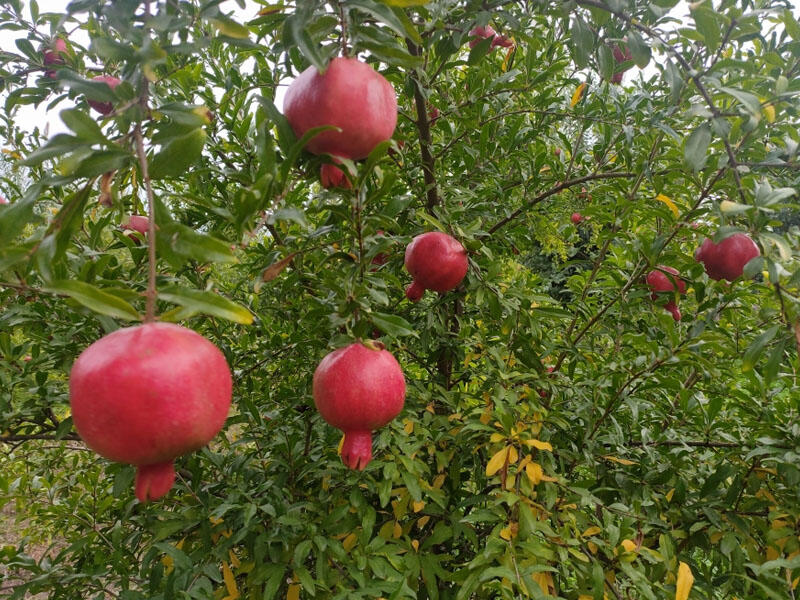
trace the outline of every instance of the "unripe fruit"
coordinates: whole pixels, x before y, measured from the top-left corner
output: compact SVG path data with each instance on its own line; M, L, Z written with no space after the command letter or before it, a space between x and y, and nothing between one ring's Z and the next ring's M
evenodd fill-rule
M82 352L72 368L69 381L72 416L79 435L92 450L111 460L137 465L135 492L141 502L160 498L168 492L174 481L174 458L204 447L224 425L231 401L232 379L225 357L214 344L190 329L167 323L149 323L117 330L95 342Z
M325 356L316 368L313 378L313 396L316 407L325 421L344 432L341 456L343 463L351 469L363 470L372 458L372 431L384 426L398 415L403 408L405 395L405 379L399 364L380 342L371 341L364 344L356 343L336 350Z
M114 108L112 102L103 102L89 99L88 102L89 106L98 112L103 115L107 115L113 112ZM93 78L93 81L96 81L106 83L113 91L121 82L121 80L111 75L101 75Z
M660 293L670 293L672 297L665 305L664 308L671 313L675 321L681 321L681 313L677 307L677 303L674 297L676 291L681 295L685 294L686 288L685 282L681 279L678 271L671 267L660 265L657 268L649 273L646 278L647 283L652 292L651 297L655 301ZM671 278L667 273L671 274Z
M284 101L284 113L298 139L312 128L327 125L337 126L341 131L331 130L318 134L306 145L306 149L313 154L325 153L355 160L365 159L378 144L391 138L397 121L397 107L396 94L390 83L369 65L355 58L338 57L331 60L325 73L321 75L313 65L301 73L288 87Z
M405 253L405 267L414 280L406 291L406 297L413 302L419 301L427 288L439 292L445 292L456 288L466 275L468 268L468 263L466 250L456 239L449 235L441 232L429 232L415 237L407 247Z
M729 281L733 281L742 275L745 265L754 258L760 256L760 250L753 240L744 233L735 233L715 245L711 239L706 238L695 253L695 260L702 262L709 277L716 280L724 279Z
M584 219L584 217L578 212L573 212L570 218L572 223L576 225L580 224Z

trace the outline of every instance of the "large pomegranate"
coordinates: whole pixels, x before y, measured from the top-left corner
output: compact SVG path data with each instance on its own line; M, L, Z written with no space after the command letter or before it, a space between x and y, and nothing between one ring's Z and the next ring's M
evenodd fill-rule
M103 115L107 115L113 112L114 108L113 103L94 100L89 99L88 102L89 106L98 112ZM93 81L105 83L113 90L121 83L121 80L116 77L109 75L100 75L93 78Z
M341 453L343 463L352 469L363 470L372 458L372 431L385 425L397 416L403 408L405 395L405 379L400 365L390 352L386 351L380 342L371 341L364 344L354 343L329 353L318 365L313 377L313 396L316 407L325 421L344 432L344 440Z
M672 297L669 300L664 306L667 311L671 313L675 321L681 321L681 314L675 298L675 291L682 295L685 294L686 288L685 282L681 279L678 271L672 267L660 265L657 268L649 273L646 278L647 283L652 292L651 297L655 301L660 293L670 293Z
M317 135L307 144L306 149L315 155L324 153L355 160L365 159L378 144L392 137L397 119L397 105L396 94L390 83L369 65L355 58L338 57L331 60L323 75L313 66L302 72L288 87L284 101L284 113L296 135L301 138L309 129L326 125L337 126L342 131L330 130Z
M735 233L716 244L710 239L706 238L701 245L695 252L695 260L702 262L709 277L716 280L724 279L729 281L733 281L742 275L744 267L749 261L760 255L760 250L753 240L744 233Z
M232 383L230 371L222 352L209 341L190 329L167 323L151 323L117 330L95 342L82 352L72 368L69 381L72 416L79 435L91 449L111 460L137 465L135 492L141 502L161 498L172 486L175 475L173 459L203 447L214 437L224 424L231 401Z
M463 246L450 235L440 232L428 232L415 237L407 247L405 253L405 266L415 281L406 289L406 297L413 302L419 301L427 288L441 293L451 290L458 286L465 276L468 269L467 253Z

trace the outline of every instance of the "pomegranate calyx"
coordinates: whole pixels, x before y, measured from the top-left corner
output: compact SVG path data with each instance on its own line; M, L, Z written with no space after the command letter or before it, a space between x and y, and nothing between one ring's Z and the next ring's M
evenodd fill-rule
M135 495L140 502L144 503L150 500L156 500L162 497L168 493L174 483L175 477L174 465L172 461L167 462L137 466L135 481Z
M362 471L372 459L372 435L370 431L347 431L344 435L344 439L341 451L341 458L343 463L350 469Z
M413 281L406 290L405 294L408 299L412 302L418 302L422 297L424 295L425 289L423 286L416 281Z

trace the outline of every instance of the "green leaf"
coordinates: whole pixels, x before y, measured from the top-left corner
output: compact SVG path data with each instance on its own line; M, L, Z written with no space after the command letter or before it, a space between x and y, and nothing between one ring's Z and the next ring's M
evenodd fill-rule
M206 141L206 133L204 129L198 128L182 136L174 138L150 159L150 176L154 179L159 179L167 177L177 177L184 174L189 166L199 159Z
M74 280L57 280L52 282L44 288L45 292L69 296L84 306L98 313L125 320L140 320L141 318L137 311L123 299L108 293L86 282Z
M578 67L583 68L589 64L589 58L591 54L594 43L595 36L591 29L580 15L576 15L570 32L574 59Z
M176 286L169 286L159 289L158 294L160 299L182 306L186 310L179 313L179 318L183 318L200 313L207 314L245 325L251 325L255 316L246 308L213 292L189 289Z
M327 70L327 61L321 53L317 44L312 40L305 27L306 23L304 18L307 11L300 11L288 17L285 22L285 33L297 46L305 58L322 74Z
M780 328L780 326L776 325L759 335L751 344L745 352L742 361L742 371L745 372L752 370L764 348L775 336Z
M403 318L397 315L392 315L376 312L372 312L370 317L375 326L385 333L393 337L414 336L418 335L410 323Z
M37 166L46 160L56 157L61 157L79 148L84 148L88 146L87 142L82 140L78 137L66 134L57 134L44 145L30 154L23 160L19 163L25 166Z
M363 11L372 16L379 21L387 25L396 33L402 37L408 36L415 44L422 45L422 40L417 30L409 20L404 23L392 9L382 4L368 0L346 0L345 5L349 7L353 7Z
M248 29L244 26L230 18L223 15L219 15L213 18L208 21L221 33L226 36L237 39L245 39L249 38L250 33Z
M650 48L636 31L630 30L627 35L627 42L635 63L640 68L645 68L649 63L651 59L651 50Z
M180 223L174 222L163 224L157 218L158 230L158 246L164 245L177 254L203 262L236 262L236 258L229 244L225 242L206 234L200 233L189 227Z
M685 144L684 151L684 157L687 164L696 172L703 169L707 161L708 148L711 141L711 131L708 123L703 123L690 134Z
M722 24L713 10L702 6L698 9L690 12L695 21L696 27L703 37L704 41L710 52L716 52L721 40L721 34Z
M76 108L61 111L60 116L63 122L76 134L77 138L90 143L99 143L104 145L109 143L97 122L83 111Z
M429 3L431 0L380 0L385 4L402 8L418 6L423 6Z

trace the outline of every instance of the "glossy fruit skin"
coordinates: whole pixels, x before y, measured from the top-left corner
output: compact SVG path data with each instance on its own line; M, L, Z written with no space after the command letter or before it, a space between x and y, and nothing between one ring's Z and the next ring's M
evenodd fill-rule
M405 379L400 365L391 353L385 350L382 344L373 341L366 344L356 343L338 349L325 356L316 368L313 378L313 396L316 407L325 421L344 432L345 436L341 454L343 463L352 469L363 470L371 459L371 432L387 424L402 411L405 395Z
M760 250L753 240L744 233L735 233L715 245L711 239L706 238L695 253L695 260L703 263L707 274L711 279L733 281L742 275L744 267L749 261L760 255Z
M461 243L451 236L441 232L428 232L415 237L407 247L405 253L405 267L415 281L406 290L406 297L413 302L419 301L427 288L439 292L445 292L456 288L461 282L467 273L468 265L467 253Z
M355 160L365 159L378 144L391 138L397 122L397 103L396 94L391 84L369 65L355 58L338 57L331 60L325 73L321 74L312 66L305 70L289 85L284 101L284 113L298 139L311 128L327 125L337 126L341 131L326 131L316 136L306 145L306 149L313 154L326 153Z
M570 218L572 223L576 225L580 224L584 219L584 218L580 213L576 212L572 214Z
M113 103L93 100L88 100L89 106L98 112L103 115L107 115L113 112L114 108ZM100 75L93 78L93 81L104 82L113 90L121 83L121 80L111 75Z
M660 293L670 293L673 297L663 306L667 311L671 313L675 321L681 321L681 314L674 297L675 290L682 295L686 293L686 284L680 277L679 272L674 268L667 266L659 265L657 268L649 273L646 278L647 283L652 292L651 297L655 301ZM671 274L675 278L671 278L666 273Z
M170 323L149 323L117 330L95 342L83 351L72 367L69 381L72 416L79 435L91 449L110 460L137 465L136 495L142 501L159 498L170 489L174 475L172 459L203 447L217 434L224 424L231 403L232 379L225 357L215 345L192 330Z

